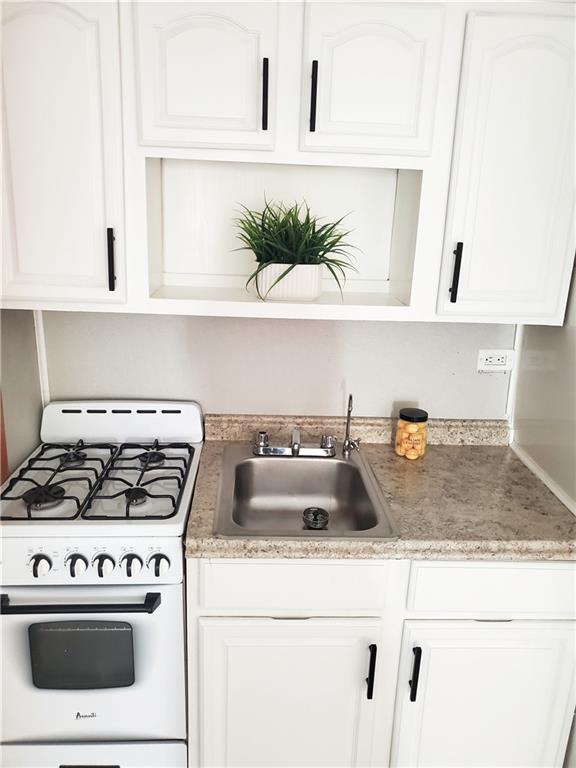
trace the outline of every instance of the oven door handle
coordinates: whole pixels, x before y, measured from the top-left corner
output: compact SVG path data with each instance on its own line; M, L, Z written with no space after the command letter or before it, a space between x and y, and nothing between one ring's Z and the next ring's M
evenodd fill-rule
M20 615L33 614L109 613L152 613L161 605L161 594L157 592L147 592L143 602L139 603L83 604L49 604L35 605L31 604L11 605L8 594L0 594L0 614L16 614Z

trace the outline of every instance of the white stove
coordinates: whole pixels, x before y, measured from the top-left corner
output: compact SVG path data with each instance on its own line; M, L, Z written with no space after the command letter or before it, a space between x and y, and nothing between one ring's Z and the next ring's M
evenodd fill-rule
M0 488L0 527L2 546L0 615L2 624L2 734L4 759L21 766L48 765L39 742L53 743L54 765L94 763L96 742L114 764L129 764L141 754L146 740L158 742L158 766L185 766L186 725L183 560L182 539L193 493L203 440L203 421L200 406L194 402L85 401L52 403L43 410L41 444Z
M39 535L44 537L105 535L114 536L179 536L183 533L193 490L203 439L202 411L196 403L117 402L72 402L52 403L44 409L41 430L42 445L20 466L0 489L0 529L3 537Z

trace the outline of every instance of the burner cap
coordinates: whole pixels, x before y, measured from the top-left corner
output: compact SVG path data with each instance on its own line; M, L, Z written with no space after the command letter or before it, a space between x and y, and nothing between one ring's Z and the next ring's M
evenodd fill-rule
M87 457L87 454L84 452L76 449L72 449L66 453L62 456L61 463L66 466L71 468L74 467L78 467L84 464Z
M128 503L137 506L145 502L148 497L147 491L143 487L135 486L130 488L125 491L125 495L128 501Z
M166 458L165 454L159 451L151 450L144 453L140 454L138 458L142 464L148 467L151 466L159 466L165 463Z
M26 504L35 509L46 509L58 505L65 495L65 489L60 485L52 484L50 485L40 486L31 488L23 494L22 498Z

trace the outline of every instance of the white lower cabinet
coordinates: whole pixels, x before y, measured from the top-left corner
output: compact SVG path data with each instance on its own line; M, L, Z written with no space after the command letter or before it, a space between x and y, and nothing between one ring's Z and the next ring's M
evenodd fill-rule
M201 766L291 766L359 766L369 765L377 685L370 699L370 681L376 677L378 643L380 624L379 620L347 619L200 618L199 623L200 683L199 701Z
M560 768L563 764L576 703L576 563L316 560L187 560L189 669L190 768L248 766L252 768L334 768L341 766L428 768Z
M395 731L392 759L393 766L491 767L518 766L561 766L565 752L570 720L574 709L574 692L576 623L527 621L500 622L442 621L408 621L405 625L397 695Z

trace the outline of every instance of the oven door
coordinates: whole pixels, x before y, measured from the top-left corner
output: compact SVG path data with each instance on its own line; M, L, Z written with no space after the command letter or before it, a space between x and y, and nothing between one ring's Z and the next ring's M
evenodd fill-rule
M186 768L187 760L185 744L167 742L162 744L154 743L121 744L35 745L7 745L0 748L0 765L12 768Z
M182 585L156 586L2 588L2 704L1 729L3 742L185 739L185 660Z

